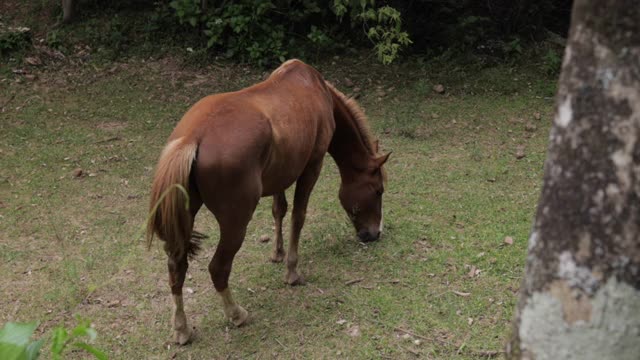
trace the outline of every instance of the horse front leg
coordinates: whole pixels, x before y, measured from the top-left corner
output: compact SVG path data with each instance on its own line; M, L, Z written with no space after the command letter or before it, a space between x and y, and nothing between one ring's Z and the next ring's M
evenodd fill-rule
M275 223L275 240L274 245L273 252L270 258L271 262L282 262L284 258L285 254L283 244L283 240L282 223L287 211L288 206L285 193L281 192L274 195L273 196L272 213Z
M294 205L292 215L291 235L287 257L287 269L285 275L285 282L290 285L303 285L305 282L303 277L297 272L298 256L298 247L301 231L305 221L307 207L310 195L320 173L322 166L321 160L314 163L310 163L302 174L297 180L294 198Z

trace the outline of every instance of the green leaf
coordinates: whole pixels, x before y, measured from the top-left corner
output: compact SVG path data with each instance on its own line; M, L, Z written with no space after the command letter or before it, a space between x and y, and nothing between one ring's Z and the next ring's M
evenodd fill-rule
M73 344L75 345L73 346L83 349L88 352L92 354L96 359L101 360L107 360L108 358L106 354L100 350L90 345L83 342L78 342Z
M88 322L83 322L74 328L71 335L73 337L88 336L92 342L97 337L97 333L94 329L90 327L90 323Z
M25 352L26 358L28 360L34 360L38 358L40 354L40 350L42 346L44 343L44 338L37 341L30 343L27 347Z
M0 343L0 358L4 360L21 360L25 359L25 347L7 343Z
M25 323L14 323L10 322L6 323L2 330L0 330L0 343L4 343L19 346L26 346L29 342L30 337L38 326L37 322Z
M62 327L58 327L53 330L52 339L52 345L51 349L52 353L54 359L61 359L61 354L64 349L67 340L69 336L66 330Z
M31 337L38 325L36 322L28 323L12 323L10 322L5 324L0 333L0 359L7 360L29 360L37 358L38 342L41 346L42 340L31 345L28 345ZM30 351L31 347L35 352Z

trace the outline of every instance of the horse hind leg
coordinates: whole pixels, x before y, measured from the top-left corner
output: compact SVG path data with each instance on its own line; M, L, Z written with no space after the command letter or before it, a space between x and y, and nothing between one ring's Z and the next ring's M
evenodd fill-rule
M184 309L182 290L188 265L187 255L180 258L169 256L168 263L169 279L174 305L172 319L172 323L174 334L174 340L181 345L186 344L190 339L191 335L191 331L187 323L186 315Z
M209 265L209 270L213 284L222 301L225 317L238 326L242 325L248 318L248 312L234 301L228 282L234 257L240 248L245 236L248 219L242 222L236 221L226 224L220 221L220 240L215 253Z
M283 262L285 255L283 243L283 238L282 223L287 211L288 206L285 193L281 192L274 195L273 196L272 213L274 218L275 224L275 240L274 245L273 252L270 258L271 262Z
M168 263L169 280L174 306L172 317L172 323L175 342L181 345L188 343L191 337L192 333L189 327L184 309L184 304L182 290L188 268L188 257L195 254L199 246L199 241L206 236L192 230L192 238L187 246L187 252L178 257L168 253ZM190 210L192 221L191 225L193 228L193 220L202 205L202 203L196 191L190 191Z
M214 255L209 265L209 270L213 284L221 299L226 317L237 326L242 325L248 318L248 312L234 301L228 282L234 258L245 238L247 226L259 201L261 192L260 183L251 182L258 177L248 176L245 183L235 180L235 191L230 191L212 198L205 197L205 204L214 214L218 222L220 230L220 239Z

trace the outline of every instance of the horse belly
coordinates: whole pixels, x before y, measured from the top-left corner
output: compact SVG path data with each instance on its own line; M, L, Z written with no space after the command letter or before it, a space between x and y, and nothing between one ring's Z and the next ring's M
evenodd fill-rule
M283 191L290 187L298 178L304 169L306 162L303 164L296 164L295 161L288 163L285 161L278 164L273 164L267 168L265 168L262 174L262 196L269 196Z
M302 173L311 159L318 156L322 156L327 149L318 149L316 136L318 135L316 131L311 131L307 128L298 132L295 136L287 136L288 141L284 141L276 136L272 148L271 155L262 173L263 196L269 196L284 191L294 183Z

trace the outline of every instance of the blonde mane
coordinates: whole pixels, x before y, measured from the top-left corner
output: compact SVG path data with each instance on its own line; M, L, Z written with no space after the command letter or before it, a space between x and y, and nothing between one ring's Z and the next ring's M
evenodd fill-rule
M368 120L364 112L356 101L352 98L348 97L337 89L329 82L325 81L330 90L333 91L346 107L349 113L354 120L357 129L363 142L366 147L368 152L373 156L376 156L376 151L372 133L370 129Z

